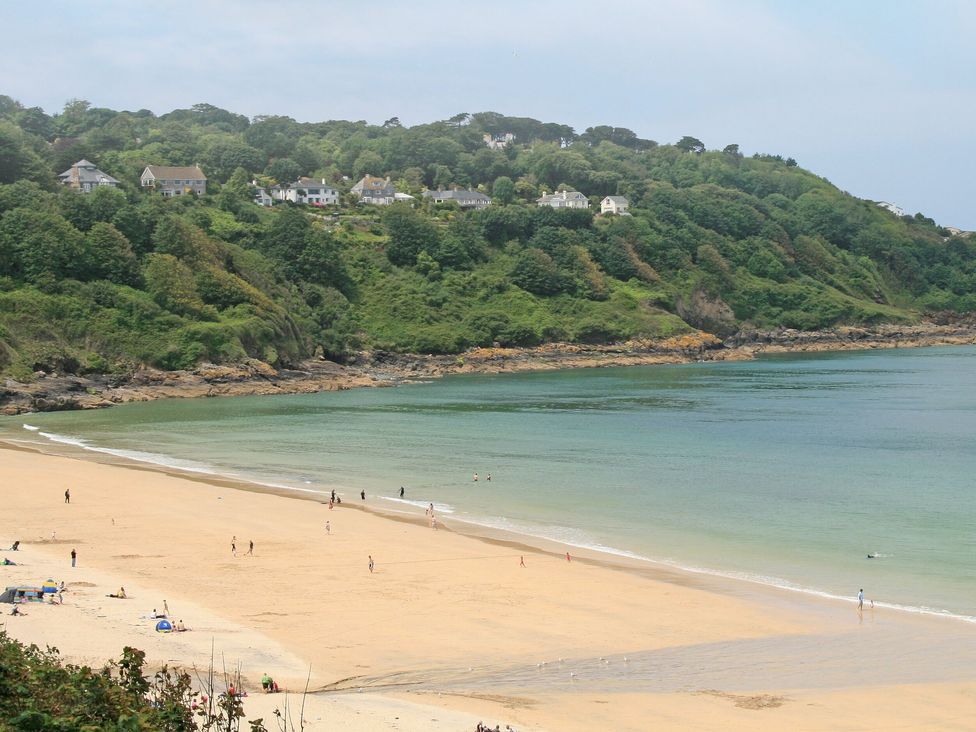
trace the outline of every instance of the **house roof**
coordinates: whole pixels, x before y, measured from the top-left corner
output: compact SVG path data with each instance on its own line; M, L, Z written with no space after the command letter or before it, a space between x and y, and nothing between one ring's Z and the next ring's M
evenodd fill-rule
M423 193L424 197L432 198L436 201L483 201L490 202L490 198L486 195L478 191L466 190L447 190L429 191Z
M119 184L118 180L98 169L94 164L89 161L82 159L58 176L59 179L63 180L75 179L80 183L98 183L105 182Z
M605 200L607 200L619 205L629 205L629 202L627 198L622 196L607 196Z
M154 179L174 179L197 180L207 180L201 169L197 166L182 167L162 166L148 165L143 174L148 171Z
M366 175L352 187L351 191L363 195L377 195L389 197L395 195L395 188L388 179Z
M550 194L545 194L536 201L539 202L546 202L557 199L564 200L579 200L587 198L583 194L577 191L561 191Z

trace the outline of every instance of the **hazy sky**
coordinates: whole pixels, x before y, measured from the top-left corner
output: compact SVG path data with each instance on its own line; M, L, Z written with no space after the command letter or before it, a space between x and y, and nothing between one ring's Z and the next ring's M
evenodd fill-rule
M689 133L716 149L735 142L745 151L787 155L857 196L897 203L911 213L921 211L945 224L976 230L976 124L976 0L678 0L430 2L262 1L119 2L7 1L0 8L3 43L0 92L55 113L71 97L116 109L167 111L205 101L246 115L283 114L300 120L363 119L376 124L396 115L407 125L485 110L569 124L579 131L597 123L629 127L641 136L670 143Z

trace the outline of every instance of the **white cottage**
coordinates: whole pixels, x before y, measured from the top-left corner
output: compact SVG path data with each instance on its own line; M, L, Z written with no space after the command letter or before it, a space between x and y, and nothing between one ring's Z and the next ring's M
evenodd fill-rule
M590 206L588 199L581 193L577 191L561 191L550 194L544 193L537 201L538 206L548 206L554 208L563 208L586 209Z
M206 194L206 177L198 166L180 167L150 165L146 167L141 176L141 186L160 192L163 196L174 196L192 193L198 195Z
M316 206L336 205L340 202L338 190L326 185L326 179L314 179L303 177L296 182L283 186L276 186L271 189L271 194L274 199L282 201L288 201Z
M618 215L623 215L628 214L629 202L627 198L622 196L606 196L601 202L601 213L604 214L610 213Z

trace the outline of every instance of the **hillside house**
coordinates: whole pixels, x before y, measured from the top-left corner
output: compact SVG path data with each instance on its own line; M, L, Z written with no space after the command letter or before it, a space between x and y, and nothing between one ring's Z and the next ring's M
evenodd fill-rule
M188 194L202 195L206 193L206 177L198 166L181 167L161 166L150 166L146 167L141 176L141 184L143 188L149 188L159 192L165 196L174 196Z
M445 190L429 191L423 192L423 197L431 199L435 204L448 203L454 200L462 209L479 209L487 207L491 204L491 199L486 195L478 191L468 190Z
M513 133L509 132L504 134L492 135L487 133L483 135L483 140L489 149L498 150L502 150L514 141L515 137Z
M366 175L351 188L351 192L359 196L361 203L376 205L389 205L397 201L397 193L389 178L382 178Z
M337 205L339 201L339 194L336 189L326 185L326 179L315 179L303 177L296 182L283 186L275 186L271 188L271 196L275 199L281 201L290 201L294 203L302 203L314 206Z
M575 191L561 191L550 194L544 193L537 201L538 206L548 206L554 208L563 208L586 209L590 206L588 199L582 193Z
M252 187L254 187L254 192L253 201L258 205L266 207L271 207L274 200L265 188L256 185L256 181L252 181Z
M887 202L878 202L876 205L900 217L905 216L905 211L900 207L895 204Z
M83 158L57 177L61 184L84 193L90 192L101 186L115 187L119 186L119 181L100 170L92 163Z
M604 214L610 213L618 215L629 215L629 202L627 198L622 196L606 196L601 202L601 213Z

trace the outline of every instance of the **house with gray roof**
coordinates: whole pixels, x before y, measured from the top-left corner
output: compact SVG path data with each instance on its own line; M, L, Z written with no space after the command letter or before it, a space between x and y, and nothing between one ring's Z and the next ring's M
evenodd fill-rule
M92 163L83 158L57 177L63 186L64 185L81 192L88 193L100 186L117 187L120 181L100 170Z
M290 201L294 203L302 203L315 206L335 205L339 204L339 194L337 190L327 185L325 178L317 179L302 177L297 181L288 185L272 187L270 193L274 199L282 201Z
M618 215L629 215L629 201L626 197L620 196L606 196L601 202L601 214L605 214L610 213Z
M487 207L491 204L491 199L486 195L478 191L468 190L443 190L431 191L424 191L423 196L430 199L436 204L447 203L454 201L463 209L479 209Z
M537 201L538 206L548 206L554 208L564 208L585 209L589 208L589 201L583 194L577 191L560 191L550 194L544 193Z
M376 205L391 205L397 200L397 191L390 181L389 177L382 178L366 175L351 188L351 192L359 196L361 203Z
M206 177L198 166L180 167L151 165L146 167L140 178L142 187L157 191L166 196L174 196L192 193L198 195L206 194Z

